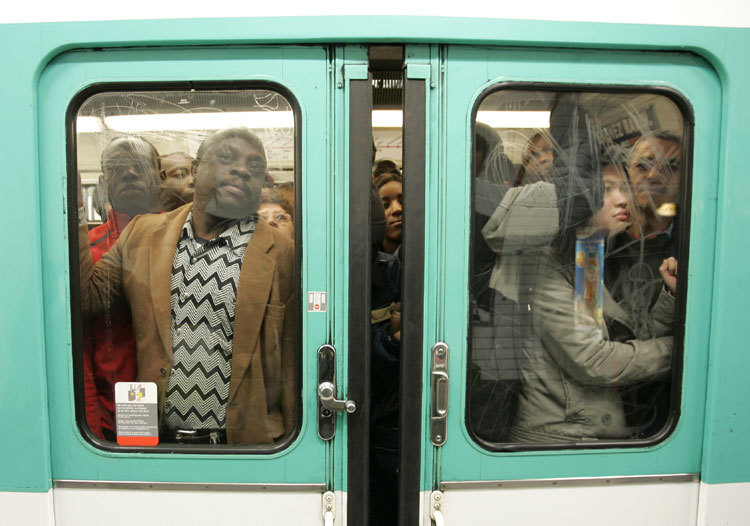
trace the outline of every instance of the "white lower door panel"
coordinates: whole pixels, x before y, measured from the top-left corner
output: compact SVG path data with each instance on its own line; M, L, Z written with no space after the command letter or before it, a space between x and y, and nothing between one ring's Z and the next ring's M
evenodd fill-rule
M70 484L58 485L54 490L54 513L56 526L126 526L154 524L188 526L247 524L277 526L319 526L323 525L322 504L322 489L280 489L234 485L176 485L172 487L157 484L151 485L147 483L120 486L98 483L90 486Z
M445 526L469 525L474 526L549 526L635 526L683 526L696 524L700 483L696 480L670 480L669 476L661 479L657 477L642 480L618 479L598 479L571 481L498 482L492 487L484 487L480 484L446 484L442 497L442 513ZM428 494L426 502L430 502Z

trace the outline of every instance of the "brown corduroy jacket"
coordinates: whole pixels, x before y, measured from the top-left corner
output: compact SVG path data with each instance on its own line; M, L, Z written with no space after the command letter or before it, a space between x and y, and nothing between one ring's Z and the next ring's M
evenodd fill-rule
M296 374L295 365L294 255L292 241L263 221L259 221L244 256L236 298L232 366L226 416L227 441L231 444L261 444L272 443L291 433L295 425ZM81 277L81 302L84 316L94 315L117 303L130 305L137 347L138 381L157 383L160 420L172 362L170 287L173 258L182 227L193 204L189 204L164 214L147 214L134 218L123 231L118 241L96 265L92 264L86 224L79 227L79 250Z

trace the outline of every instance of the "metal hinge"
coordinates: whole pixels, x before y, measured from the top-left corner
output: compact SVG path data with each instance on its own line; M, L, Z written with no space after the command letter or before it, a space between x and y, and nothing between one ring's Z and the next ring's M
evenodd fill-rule
M435 524L435 526L444 526L444 518L442 513L443 507L443 493L440 491L432 491L430 498L430 517Z
M445 342L437 342L432 349L431 382L431 401L430 434L431 443L436 446L441 446L446 442L447 428L447 419L449 395L449 378L448 369L449 347Z
M323 494L322 501L322 514L324 522L324 526L333 526L335 517L335 495L333 491L328 491Z

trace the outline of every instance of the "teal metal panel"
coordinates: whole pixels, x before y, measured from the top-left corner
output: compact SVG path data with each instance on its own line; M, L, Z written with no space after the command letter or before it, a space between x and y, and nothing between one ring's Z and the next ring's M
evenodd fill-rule
M423 346L422 350L424 367L422 381L422 444L421 459L422 471L420 483L421 492L431 489L431 482L435 477L434 470L438 464L435 461L436 449L431 446L429 438L430 384L429 364L431 359L431 346L442 338L437 331L438 325L435 321L438 302L436 295L437 289L431 276L439 275L443 259L432 257L441 238L440 231L436 226L442 221L439 211L429 205L437 199L440 190L438 178L432 176L435 169L435 155L441 150L440 128L434 124L440 119L440 98L442 91L438 46L413 44L405 48L405 59L406 73L409 78L425 79L425 114L426 118L425 149L425 237Z
M42 265L62 262L64 258L49 253L47 241L41 245L40 210L44 210L44 233L61 232L62 217L49 224L55 208L61 215L63 189L61 175L38 171L36 90L41 70L64 50L84 48L242 44L368 42L454 43L553 48L576 48L689 51L708 60L721 80L721 128L708 139L721 138L718 191L694 198L694 213L709 218L718 198L722 200L716 214L715 251L705 243L706 255L690 254L694 270L697 258L715 258L714 295L709 303L698 304L694 281L710 281L703 272L691 275L690 316L710 319L710 329L697 334L692 325L688 335L692 348L711 348L708 375L708 395L702 477L709 483L750 481L750 457L746 453L746 438L750 433L750 386L742 374L749 369L743 328L746 309L735 297L747 294L748 279L741 271L750 257L750 244L742 242L747 209L740 200L748 193L744 154L750 135L745 124L750 108L743 91L750 81L747 60L750 43L750 30L690 27L402 17L322 17L314 19L289 17L278 19L236 19L106 22L0 25L0 64L7 73L0 89L5 105L3 112L5 135L2 148L7 172L15 177L2 197L3 211L13 221L14 233L5 243L6 258L2 296L13 301L12 307L5 303L0 321L4 340L0 363L6 373L0 392L3 401L0 418L13 426L13 433L0 436L0 490L48 491L51 477L48 430L45 343L64 334L64 342L52 340L49 354L63 352L51 359L56 364L70 355L65 323L56 307L67 303L67 276L61 271L48 270L42 287ZM62 136L60 123L44 131L45 154L56 148L48 140ZM100 463L103 474L110 476L106 464L116 460L93 451L88 453ZM332 269L325 278L303 286L317 290L332 282ZM308 232L308 243L317 243L331 234ZM85 472L96 477L99 467L84 462ZM40 208L39 177L46 183ZM711 220L699 231L713 234ZM139 479L145 474L133 467L129 472ZM67 246L61 239L51 246L61 250ZM331 314L321 323L332 326ZM314 145L304 137L303 149ZM428 289L428 301L438 299ZM68 439L63 445L82 446ZM75 436L71 423L65 433ZM54 154L61 158L62 143ZM303 374L310 374L308 361Z
M445 230L445 249L434 254L437 259L447 254L445 275L439 281L444 288L443 315L445 341L451 346L451 375L455 380L451 387L448 440L441 453L442 481L581 477L673 473L696 473L700 471L710 324L705 307L712 302L712 283L703 276L713 276L717 191L718 187L721 87L717 75L706 62L688 54L616 53L495 49L484 50L467 47L449 48L446 62L446 121L440 121L447 146L447 157L438 174L448 188L436 205L444 216L450 218ZM688 280L682 414L676 430L665 442L651 448L603 450L581 450L514 453L489 453L471 441L464 425L467 325L468 255L470 132L471 108L482 90L499 82L549 82L569 84L608 84L669 87L678 91L690 102L695 114L692 227L690 234L690 266Z
M348 375L349 333L348 328L349 208L349 98L350 80L367 78L368 49L362 45L335 46L332 70L334 81L332 92L333 108L329 118L329 133L332 140L329 152L332 157L333 172L330 182L327 211L334 228L334 240L329 248L334 264L328 269L335 289L332 298L334 313L331 329L332 342L337 351L337 358L339 393L348 393ZM342 413L337 420L337 428L334 443L334 458L333 489L346 491L348 487L347 451L348 443L347 418ZM355 400L359 404L364 401Z
M51 481L47 397L45 375L45 348L40 237L39 197L37 173L35 72L39 55L37 50L17 45L21 42L30 43L39 41L39 26L13 26L0 29L0 68L6 72L5 81L0 84L0 98L3 102L3 125L2 155L4 162L3 191L0 195L5 231L0 295L3 299L0 321L0 332L3 336L0 357L2 376L0 383L0 419L3 423L3 431L0 435L0 491L48 491Z
M715 53L721 56L722 66L719 71L723 87L720 174L718 198L717 239L715 256L714 293L711 309L711 327L708 393L702 474L704 481L711 483L750 482L750 457L747 446L750 435L750 384L747 380L750 369L750 357L747 340L748 312L747 299L750 288L750 276L746 270L750 259L750 245L747 241L747 226L750 222L750 209L746 199L750 192L750 180L747 176L750 129L747 122L750 115L750 99L747 94L747 88L750 84L750 69L748 65L750 38L747 32L727 34Z
M329 245L330 233L320 203L325 202L328 167L325 127L327 112L327 53L322 47L292 48L256 48L85 52L64 54L45 68L39 83L42 258L44 275L45 307L57 315L47 317L45 327L52 437L52 470L54 479L288 483L323 482L325 474L326 446L317 436L316 401L316 349L325 342L328 323L327 314L303 313L302 354L303 390L303 417L301 434L289 448L273 455L196 455L107 453L96 449L83 440L75 427L70 314L66 204L65 112L74 95L87 85L102 82L178 80L263 80L286 86L300 105L303 161L301 166L305 223L296 233L302 235L302 246L311 248L302 253L302 290L327 290L328 261L315 248Z

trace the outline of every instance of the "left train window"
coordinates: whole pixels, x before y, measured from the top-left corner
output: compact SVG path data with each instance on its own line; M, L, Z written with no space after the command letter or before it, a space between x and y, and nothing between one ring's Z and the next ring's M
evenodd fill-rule
M299 314L295 304L300 277L294 247L299 148L296 102L280 88L265 86L245 89L97 91L80 97L70 110L70 185L78 190L77 248L71 248L81 270L73 279L73 307L76 314L74 356L79 427L96 442L104 445L196 451L252 446L248 451L277 449L292 440L300 424L298 344L295 336Z

